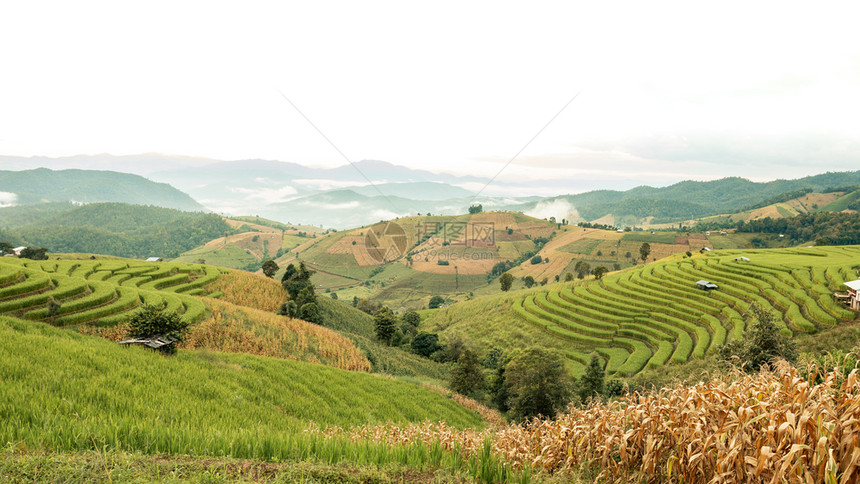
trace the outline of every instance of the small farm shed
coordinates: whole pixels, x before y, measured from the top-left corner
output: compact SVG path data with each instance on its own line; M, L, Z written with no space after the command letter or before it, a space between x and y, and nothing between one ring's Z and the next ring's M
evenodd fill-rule
M860 311L860 279L856 280L843 283L848 289L847 294L835 294L835 297L844 301L851 309Z
M718 285L705 280L700 280L696 282L698 288L704 290L708 291L718 289Z
M744 256L741 256L734 259L735 262L749 262L750 260L750 259Z
M163 258L159 257L150 257L145 260L148 262L163 262Z
M145 337L128 339L119 342L119 344L126 345L135 345L133 344L142 345L154 349L159 349L166 346L172 345L179 341L179 339L170 336L160 335L154 335Z

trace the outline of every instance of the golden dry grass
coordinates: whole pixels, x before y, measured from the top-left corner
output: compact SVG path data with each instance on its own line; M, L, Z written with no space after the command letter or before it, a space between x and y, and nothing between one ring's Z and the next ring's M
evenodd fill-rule
M353 371L370 371L371 367L368 361L351 340L329 329L310 323L247 307L241 307L222 301L210 299L205 301L209 311L207 318L197 324L190 326L186 340L178 346L182 349L201 349L237 353L243 353L320 364ZM125 340L128 326L125 322L110 327L82 326L78 329L82 333L101 337L114 341Z
M237 305L272 312L276 311L286 299L286 294L279 282L264 276L237 270L232 270L223 274L207 288L211 292L221 291L221 300Z
M589 468L599 471L604 480L618 482L673 482L696 483L748 482L765 483L860 483L860 383L855 369L846 379L838 372L826 373L807 380L794 368L785 367L753 376L738 376L735 380L719 379L693 386L678 386L647 395L635 394L609 404L596 404L586 409L573 408L555 420L535 420L494 431L455 431L443 423L406 426L366 426L347 430L336 428L323 431L325 435L347 435L353 440L366 439L391 443L440 442L443 447L471 454L479 452L485 438L492 439L494 452L516 468L530 467L553 473Z
M245 353L322 364L347 370L370 371L371 366L358 348L347 338L329 329L303 321L249 308L243 308L221 301L209 300L209 316L202 322L189 328L189 335L180 347L190 349L208 349L218 351Z

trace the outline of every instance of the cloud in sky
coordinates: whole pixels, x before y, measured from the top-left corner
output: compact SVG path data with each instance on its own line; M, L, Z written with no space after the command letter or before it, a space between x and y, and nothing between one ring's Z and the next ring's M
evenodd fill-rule
M58 1L50 5L6 1L0 8L0 44L17 48L0 50L0 64L9 75L0 77L0 154L21 156L159 152L224 159L273 159L323 166L343 165L339 150L351 160L381 159L416 168L490 177L528 143L575 93L582 92L523 152L499 179L586 177L597 180L708 178L750 173L772 177L774 163L799 171L856 168L856 134L860 128L860 59L853 3L720 2L719 6L680 1L602 3L558 2L518 5L489 2L437 2L431 7L399 2L362 3L262 2L239 6L200 1L134 3L98 1L71 4ZM337 147L337 151L281 96L283 92Z
M245 199L249 201L258 200L267 204L289 201L297 194L297 190L291 186L283 186L279 188L254 188L232 187L228 187L228 190L232 192L246 195Z
M7 207L14 206L17 202L18 197L15 193L7 192L0 191L0 207Z

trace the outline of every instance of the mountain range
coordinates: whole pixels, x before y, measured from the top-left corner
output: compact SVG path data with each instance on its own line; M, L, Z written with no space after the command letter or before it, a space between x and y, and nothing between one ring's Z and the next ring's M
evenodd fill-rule
M266 160L219 161L202 158L177 157L154 154L131 156L96 155L61 158L28 158L0 157L0 167L11 168L36 165L64 169L52 170L43 168L0 172L0 206L71 201L76 203L113 202L153 205L190 211L208 210L228 215L256 215L287 223L322 226L339 229L365 225L381 220L420 214L447 215L465 213L471 205L480 204L484 210L514 210L539 218L566 219L573 222L588 221L631 226L652 223L672 223L713 215L740 211L784 193L804 189L818 191L860 184L860 171L821 174L798 179L755 182L736 177L710 181L682 181L666 187L639 186L625 191L600 189L574 194L551 194L527 181L501 182L478 176L461 176L413 169L381 161L365 160L333 168L308 167L297 163ZM135 174L104 171L68 169L72 166L110 167ZM485 187L491 187L492 196L481 193Z

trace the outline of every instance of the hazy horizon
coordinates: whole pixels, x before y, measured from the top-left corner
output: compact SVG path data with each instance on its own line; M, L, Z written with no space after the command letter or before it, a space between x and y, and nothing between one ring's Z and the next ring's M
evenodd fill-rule
M438 3L427 9L393 2L324 5L265 2L235 8L207 3L136 3L88 2L72 5L58 2L51 5L7 4L0 6L0 41L18 48L0 51L0 63L10 75L0 77L0 155L58 157L107 152L118 156L155 153L220 160L265 159L331 168L362 160L380 160L415 169L480 177L527 184L532 180L557 181L552 193L581 192L589 187L622 189L640 185L663 186L687 179L710 180L735 176L761 181L856 169L860 164L860 57L848 3L807 6L780 2L720 4L719 10L684 2L628 3L604 5L553 3L523 7L493 3Z

